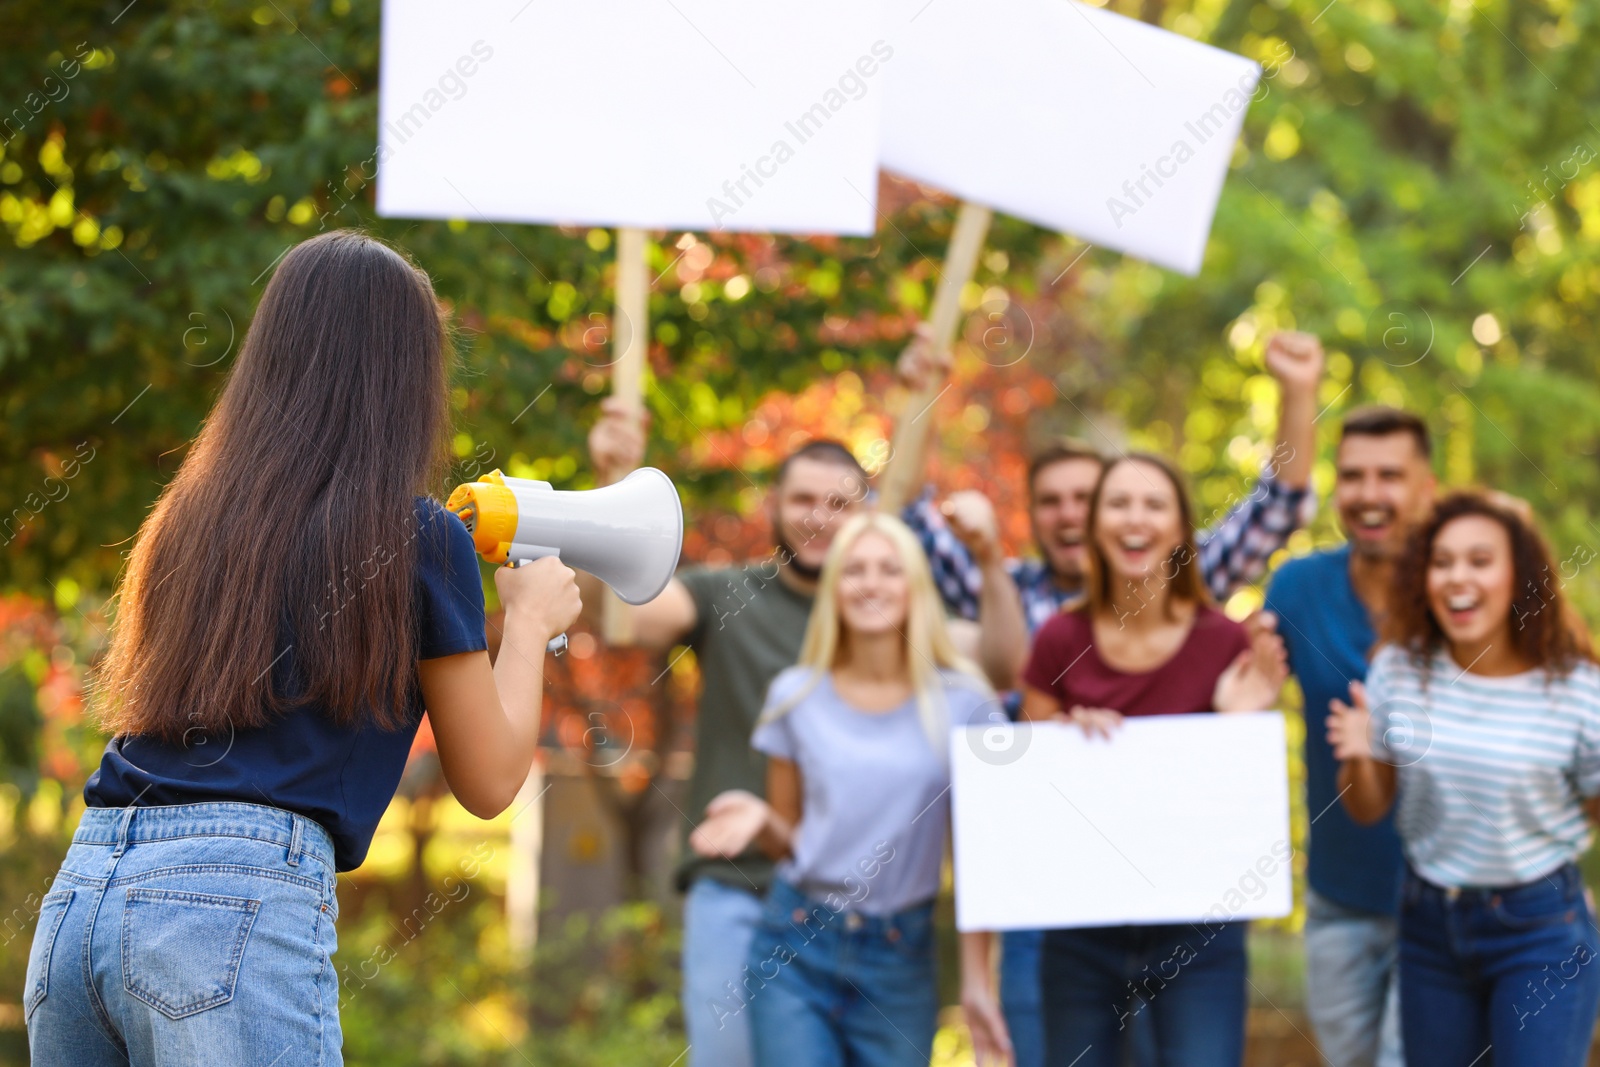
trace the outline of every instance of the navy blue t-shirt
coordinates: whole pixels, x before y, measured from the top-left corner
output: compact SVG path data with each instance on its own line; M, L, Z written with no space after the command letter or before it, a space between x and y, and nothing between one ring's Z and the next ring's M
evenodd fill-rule
M1338 763L1326 738L1326 723L1331 699L1349 700L1349 682L1365 678L1376 637L1366 608L1357 595L1349 576L1350 548L1346 545L1289 561L1277 570L1267 592L1265 609L1277 615L1291 670L1298 678L1304 697L1308 817L1312 819L1308 879L1315 892L1341 906L1386 915L1397 913L1404 861L1391 813L1374 826L1363 827L1353 821L1338 801Z
M136 735L118 735L109 741L100 766L85 785L84 796L89 807L157 806L228 800L270 805L312 818L332 835L337 869L350 870L362 864L378 823L398 785L423 712L419 694L400 729L386 731L372 725L342 727L315 705L300 706L264 727L175 744ZM414 600L418 623L418 660L486 649L484 597L476 554L465 526L433 499L418 498L415 511L418 527ZM279 693L291 694L299 690L290 655L273 668L273 683ZM359 590L340 610L362 610Z

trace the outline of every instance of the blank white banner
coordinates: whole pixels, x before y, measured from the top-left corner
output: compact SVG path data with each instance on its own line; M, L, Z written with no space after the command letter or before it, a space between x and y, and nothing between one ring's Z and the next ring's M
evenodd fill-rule
M1283 716L1271 713L1129 717L1113 739L1087 738L1079 727L1060 723L995 725L957 730L952 735L953 819L957 922L961 930L1031 929L1232 920L1286 916L1293 907L1288 782Z
M882 164L886 168L1003 212L1190 274L1198 273L1218 197L1260 68L1254 62L1112 12L1065 0L890 0L884 32L894 50L884 107Z
M881 6L876 0L815 0L803 5L748 4L734 0L483 0L465 3L384 0L382 33L378 209L386 217L450 218L638 227L869 234L874 230L879 119L891 49L882 39Z

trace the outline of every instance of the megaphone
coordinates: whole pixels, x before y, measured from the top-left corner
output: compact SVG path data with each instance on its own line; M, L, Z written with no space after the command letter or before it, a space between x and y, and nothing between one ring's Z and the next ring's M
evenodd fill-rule
M499 469L455 488L445 506L465 523L478 553L491 562L517 565L551 555L600 579L628 604L637 605L653 600L666 586L677 568L683 537L682 509L676 487L661 470L645 467L608 486L588 491L556 491L548 482L503 476ZM551 641L549 650L559 652L567 644L564 633Z

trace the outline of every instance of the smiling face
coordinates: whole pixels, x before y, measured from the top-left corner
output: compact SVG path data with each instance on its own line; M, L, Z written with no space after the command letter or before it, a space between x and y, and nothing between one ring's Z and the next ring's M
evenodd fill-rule
M1035 541L1054 575L1066 586L1081 584L1086 568L1085 540L1090 501L1102 467L1097 460L1085 457L1075 457L1048 464L1037 472L1032 481L1030 513Z
M1183 517L1178 492L1167 473L1159 467L1140 459L1123 459L1112 465L1103 478L1092 537L1112 580L1112 589L1122 588L1125 581L1142 587L1147 581L1166 581L1174 575L1170 560L1184 541Z
M1426 588L1430 608L1444 635L1452 644L1479 647L1498 642L1510 646L1511 608L1516 580L1510 535L1502 524L1487 516L1468 514L1445 523L1435 535L1428 564Z
M847 633L878 634L893 631L904 632L909 611L910 584L897 547L883 534L869 528L855 540L842 561L837 596L840 618Z
M800 456L790 462L782 481L772 491L770 516L777 542L790 552L796 571L813 578L820 572L835 533L860 507L866 491L857 472L846 464Z
M1432 469L1409 432L1397 432L1382 435L1350 434L1340 444L1336 458L1337 478L1333 501L1354 551L1369 559L1396 559L1403 549L1408 532L1427 518L1436 485Z

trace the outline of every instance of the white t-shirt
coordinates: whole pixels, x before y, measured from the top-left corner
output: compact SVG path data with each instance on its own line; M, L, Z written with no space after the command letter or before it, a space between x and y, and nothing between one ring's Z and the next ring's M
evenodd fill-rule
M915 697L893 710L880 713L861 711L841 699L826 671L794 707L775 720L758 726L751 739L756 750L797 763L802 779L802 819L795 832L791 854L776 871L808 896L870 915L891 915L936 896L949 822L949 758L947 749L936 751L921 721ZM1007 721L998 698L979 681L957 672L942 671L937 696L947 708L949 728L989 721ZM766 708L785 705L815 677L811 668L795 667L781 672L770 685Z
M1505 677L1486 677L1463 671L1444 651L1436 652L1425 666L1399 647L1385 645L1375 656L1367 680L1374 756L1397 767L1399 797L1396 821L1408 862L1427 881L1446 887L1495 887L1530 882L1580 857L1592 837L1581 803L1600 792L1600 668L1584 661L1564 676L1540 669Z

